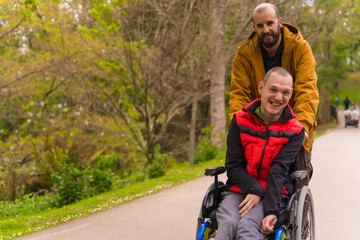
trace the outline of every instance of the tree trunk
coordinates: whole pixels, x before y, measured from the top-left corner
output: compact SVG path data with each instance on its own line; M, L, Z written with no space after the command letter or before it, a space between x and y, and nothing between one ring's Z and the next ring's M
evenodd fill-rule
M8 172L7 180L9 195L9 200L13 202L15 201L16 197L16 173L14 169L10 169L9 174Z
M224 50L224 24L225 2L224 0L211 0L211 4L210 7L212 12L211 15L211 28L210 41L211 57L210 68L211 72L210 89L210 103L211 125L213 126L212 135L212 141L214 145L220 148L223 148L223 142L221 139L221 133L225 133L226 124L225 109L225 76L226 72L225 63L226 65Z
M194 156L196 141L196 123L197 115L198 101L195 95L192 101L191 116L190 131L189 150L189 163L191 167L194 163Z
M327 85L323 85L320 89L320 95L323 97L320 99L319 108L319 116L318 114L319 120L319 124L327 124L331 121L330 108L330 93L329 89Z

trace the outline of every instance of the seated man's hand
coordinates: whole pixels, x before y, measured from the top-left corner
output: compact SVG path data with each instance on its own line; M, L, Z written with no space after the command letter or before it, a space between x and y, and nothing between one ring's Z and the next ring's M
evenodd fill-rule
M260 197L256 195L252 194L248 194L245 199L241 202L239 206L240 210L239 213L241 217L245 216L252 208L259 204L260 200Z
M262 220L261 233L266 235L272 233L270 232L274 231L274 227L277 221L277 216L275 215L268 215Z

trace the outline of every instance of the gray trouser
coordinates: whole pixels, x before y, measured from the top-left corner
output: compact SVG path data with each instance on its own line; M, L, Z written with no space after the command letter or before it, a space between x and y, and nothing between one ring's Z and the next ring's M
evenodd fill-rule
M229 192L225 192L222 201L219 206L217 210L216 214L218 225L218 230L215 237L215 240L257 240L266 238L260 231L261 227L261 223L264 217L263 206L262 201L255 207L248 212L245 216L241 218L239 212L239 204L244 200L244 195Z

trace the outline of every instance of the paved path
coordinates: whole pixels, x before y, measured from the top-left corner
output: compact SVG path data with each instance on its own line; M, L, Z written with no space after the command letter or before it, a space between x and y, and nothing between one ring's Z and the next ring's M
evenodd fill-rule
M197 179L163 191L133 201L105 211L88 216L21 238L21 240L110 240L116 239L137 240L194 239L194 234L197 216L204 193L213 180L209 177L202 177ZM310 185L315 203L316 225L317 240L346 239L344 240L360 239L360 180L359 176L360 170L360 128L356 129L352 127L345 128L342 124L340 128L316 139L313 148L313 163L315 171ZM338 119L342 121L343 115Z
M355 128L351 126L344 128L344 117L342 111L339 114L339 121L340 127L336 130L315 140L312 160L315 171L310 186L314 197L315 205L317 239L323 240L342 239L351 240L360 239L360 206L359 202L360 196L360 128Z
M197 179L171 188L118 206L113 208L62 224L46 230L21 238L23 240L86 240L110 240L114 239L135 240L158 240L167 239L171 240L178 239L194 239L196 221L202 199L207 188L211 183L212 179L209 177L202 177Z

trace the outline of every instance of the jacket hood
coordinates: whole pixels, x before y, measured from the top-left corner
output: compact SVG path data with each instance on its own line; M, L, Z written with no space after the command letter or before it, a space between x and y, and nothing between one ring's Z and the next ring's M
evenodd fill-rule
M289 29L290 31L291 32L295 34L300 34L301 36L301 33L299 29L295 26L287 23L282 23L283 26L282 29L285 27Z
M300 31L296 26L286 23L282 23L282 27L281 28L282 32L286 31L287 32L290 34L285 34L289 36L288 39L284 39L284 42L286 42L289 40L294 39L296 40L303 39L303 37ZM252 40L254 45L256 46L260 43L259 40L259 39L255 31L253 31L248 38L248 40Z

